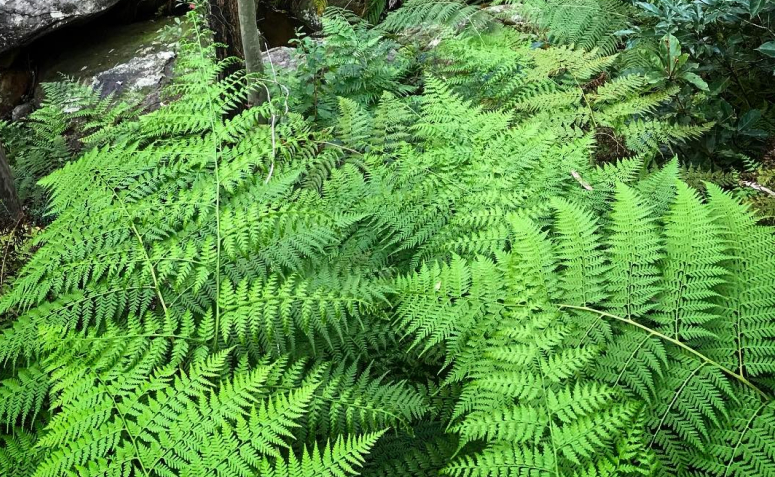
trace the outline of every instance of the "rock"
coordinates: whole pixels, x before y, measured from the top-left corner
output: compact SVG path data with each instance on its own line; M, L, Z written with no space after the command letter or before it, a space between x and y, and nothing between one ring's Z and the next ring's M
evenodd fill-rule
M264 52L264 62L277 70L282 69L296 69L300 60L296 57L296 49L289 47L276 47Z
M166 26L175 26L174 19L141 22L125 26L95 31L92 41L72 45L64 54L51 60L41 67L41 82L60 81L63 75L83 81L101 90L103 96L113 93L120 94L131 93L143 96L143 108L154 108L158 104L160 90L171 74L175 56L175 45L177 38L163 32ZM36 101L39 105L42 98L42 91L39 86L36 92Z
M21 70L7 70L5 71L0 71L0 119L12 112L14 108L22 99L25 94L31 89L32 77L29 72Z
M322 27L321 16L325 7L325 2L313 0L290 0L290 10L296 18L297 18L308 28L314 31L319 31Z
M518 13L519 5L513 4L507 4L503 5L498 5L486 7L484 10L504 24L512 26L521 25L526 23L523 17Z
M17 106L13 109L12 114L12 121L18 121L25 118L34 111L34 105L31 101Z
M169 74L168 68L175 56L174 51L163 51L157 52L145 51L144 54L95 75L91 81L92 86L100 90L104 96L112 93L136 92L158 88Z
M4 0L0 5L0 53L25 44L45 34L74 21L84 19L105 11L119 2L121 0Z

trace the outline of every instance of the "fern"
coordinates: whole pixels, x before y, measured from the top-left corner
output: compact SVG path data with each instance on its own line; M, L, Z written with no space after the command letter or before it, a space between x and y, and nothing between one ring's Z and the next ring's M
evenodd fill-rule
M5 474L11 477L29 477L33 475L39 460L39 452L35 448L36 438L35 434L24 429L15 429L14 435L3 435L0 439L2 446L0 446L0 468L2 468Z
M431 1L415 0L409 0L403 4L402 8L389 14L385 20L380 24L380 28L390 32L397 32L411 27L422 26L434 26L440 28L443 34L453 34L455 30L470 27L480 27L490 21L491 17L474 5L468 5L464 0Z
M21 311L21 317L2 333L3 362L30 362L28 368L5 369L0 392L14 398L3 401L2 416L7 425L40 426L34 475L204 475L217 469L227 475L261 472L343 475L353 473L389 425L409 426L427 411L422 395L406 384L393 384L385 377L370 380L368 368L357 382L295 364L287 367L285 353L358 358L395 338L380 325L376 303L387 300L378 279L346 278L344 262L317 268L322 252L345 245L356 224L369 216L367 211L348 213L342 206L364 196L353 184L367 185L356 168L331 170L320 189L300 189L321 137L314 133L306 140L300 139L307 127L298 116L290 115L275 127L259 126L261 115L273 114L273 104L226 119L226 114L246 93L237 87L239 75L215 81L223 65L214 61L213 49L193 12L192 38L182 43L178 75L168 93L181 99L123 126L132 136L114 131L109 135L115 142L92 138L95 146L41 182L51 193L50 211L57 217L36 241L39 249L0 308ZM302 423L312 429L306 446L293 445ZM12 462L24 441L11 440L3 462ZM333 407L333 393L352 394L352 401ZM236 217L256 217L247 229ZM51 413L41 411L44 402L50 403ZM319 434L311 423L323 421ZM281 360L271 365L269 354ZM77 231L68 225L85 224Z
M546 49L536 49L515 31L501 27L488 34L452 39L437 47L440 74L451 77L450 82L471 99L490 108L513 110L521 117L551 129L561 138L576 138L592 127L605 132L609 127L618 135L623 137L627 152L645 156L696 138L709 130L712 124L691 126L677 125L656 117L659 106L670 100L678 93L677 89L654 89L643 76L635 75L621 76L608 80L609 71L616 60L616 55L602 55L600 50L583 51L566 46Z
M598 48L609 54L617 47L619 41L615 34L618 30L623 30L628 24L628 9L625 3L618 0L551 0L547 2L528 0L522 7L528 19L535 21L539 27L546 30L550 41L560 44L573 44L580 48L589 49Z
M614 313L627 318L642 317L654 307L653 298L659 293L657 261L661 258L660 247L660 238L654 225L654 220L650 216L650 211L639 194L626 186L620 185L616 193L616 202L612 208L611 217L612 221L609 242L611 262L607 307Z
M769 377L773 371L772 347L770 343L773 331L767 318L774 304L764 290L771 286L768 276L774 260L767 251L773 239L769 229L757 226L755 217L736 201L725 194L716 186L708 185L709 203L714 219L723 230L721 238L729 241L727 252L729 259L723 263L731 273L720 288L722 298L720 302L722 319L719 323L725 335L736 338L727 344L732 346L731 352L722 359L742 375L754 377Z
M117 100L112 94L100 99L100 93L89 86L67 77L60 82L42 84L43 99L41 106L22 122L16 123L0 122L0 138L8 147L9 159L14 166L14 172L19 197L38 220L42 220L45 214L46 194L35 182L74 159L84 146L97 145L120 137L124 122L136 117L138 106L137 102Z
M720 229L712 220L708 211L703 208L695 192L683 183L679 183L677 195L671 211L666 220L665 232L666 240L665 247L666 253L665 262L662 266L662 281L660 289L668 291L660 301L659 313L653 316L653 320L658 323L665 334L683 342L699 344L703 341L714 337L708 326L717 321L716 306L711 302L718 294L713 290L724 282L725 269L720 266L723 259L723 245L719 238Z
M442 20L435 49L422 52L410 35L402 46L340 11L327 14L326 44L301 41L309 56L292 81L286 75L261 79L273 99L257 108L234 112L247 95L244 72L218 79L235 60L215 61L214 47L196 12L190 13L190 36L181 42L176 78L166 93L174 99L157 111L117 121L99 102L105 136L92 136L78 156L40 181L50 196L51 224L33 239L34 254L0 301L0 335L0 419L0 473L17 476L345 476L349 475L558 476L763 476L775 474L773 402L773 234L733 195L707 184L704 198L679 179L678 160L657 169L651 160L700 129L675 128L655 115L673 93L656 89L638 76L608 77L615 58L606 51L556 46L532 49L529 35L479 20L477 5L411 2L388 17L394 31ZM607 133L623 139L630 149L610 163L596 165L594 159ZM396 49L396 64L372 56Z

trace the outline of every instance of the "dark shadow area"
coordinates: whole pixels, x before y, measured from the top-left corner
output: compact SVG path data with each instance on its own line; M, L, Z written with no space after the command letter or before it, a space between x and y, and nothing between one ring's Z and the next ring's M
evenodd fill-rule
M144 50L158 48L158 30L173 22L173 17L184 15L189 9L189 3L177 0L129 0L120 3L103 13L75 22L42 37L19 49L7 67L24 75L17 88L23 96L19 104L32 100L36 93L37 85L42 82L59 80L59 72L67 75L86 76L93 70L98 72L127 61ZM292 16L290 12L275 9L260 1L257 13L259 28L266 42L261 49L289 46L292 39L297 38L297 30L311 33L302 22Z
M312 33L303 23L294 17L288 12L275 10L265 4L259 3L257 12L259 29L263 35L266 42L269 48L285 46L290 46L290 41L297 37L297 28L308 34ZM266 49L265 45L261 48Z

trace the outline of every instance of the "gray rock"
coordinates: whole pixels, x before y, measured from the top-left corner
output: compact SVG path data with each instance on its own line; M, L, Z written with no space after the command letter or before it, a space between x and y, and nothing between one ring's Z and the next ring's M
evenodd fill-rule
M146 108L155 108L158 104L160 91L165 82L171 75L175 56L175 44L178 38L162 31L175 26L174 19L141 22L120 27L114 27L100 31L95 31L95 41L72 45L66 54L52 60L41 68L40 76L42 82L60 81L63 75L74 78L99 89L103 96L113 93L119 95L127 93L142 96L142 105ZM39 87L35 96L38 104L42 98L42 92Z
M0 53L27 43L45 34L74 21L87 18L104 11L117 4L120 0L1 0L0 5Z
M282 69L296 69L299 63L299 59L296 54L297 49L288 47L276 47L264 52L264 61L271 70L272 67L277 70Z
M506 25L514 26L518 25L522 25L526 23L523 17L519 13L519 5L513 4L507 4L503 5L498 5L486 7L484 10L495 18Z
M27 117L33 112L34 108L34 104L30 102L16 106L12 112L12 121L18 121Z
M176 55L173 51L163 51L157 52L147 51L142 54L128 61L96 74L92 79L91 83L94 88L98 89L105 95L113 93L136 92L158 88L168 75L168 67Z
M315 0L289 0L290 6L290 10L296 18L297 18L310 29L316 31L320 30L322 27L321 16L324 8L319 8L325 4L318 6L315 5Z

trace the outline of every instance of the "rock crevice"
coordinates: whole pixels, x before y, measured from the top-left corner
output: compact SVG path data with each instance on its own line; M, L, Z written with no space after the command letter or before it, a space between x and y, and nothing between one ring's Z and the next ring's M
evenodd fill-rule
M5 0L0 6L0 54L26 44L47 33L62 27L74 21L87 18L105 11L119 3L122 0Z

